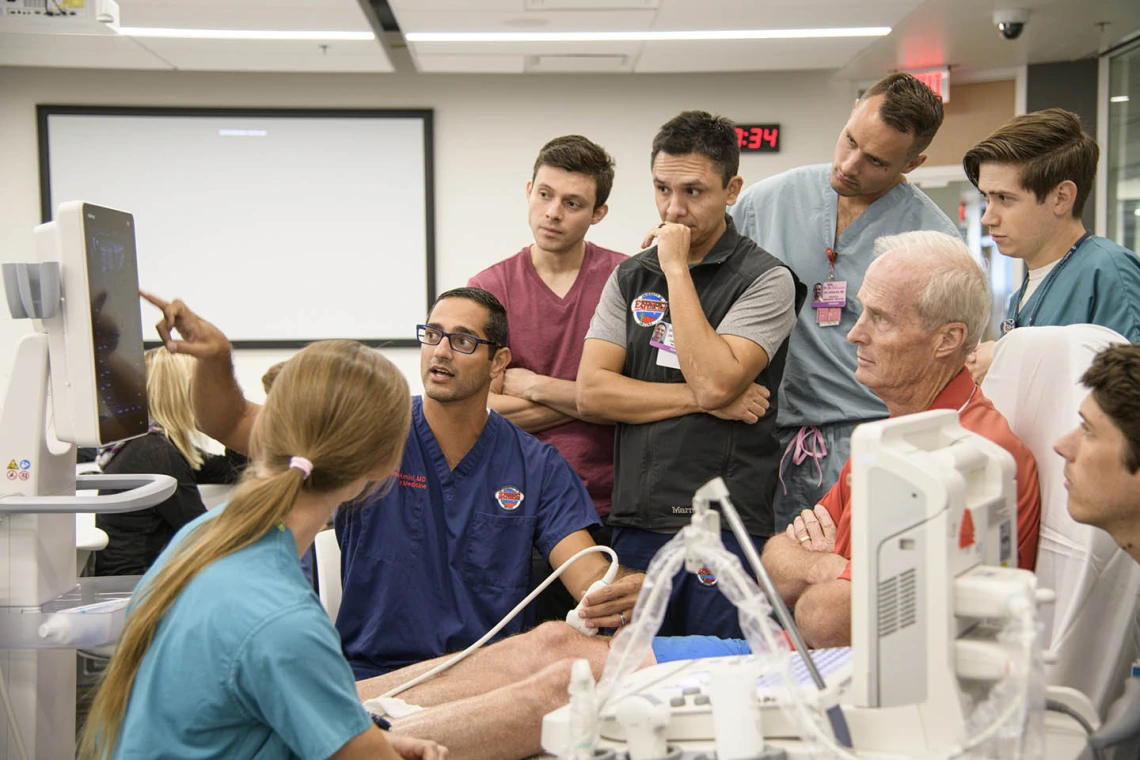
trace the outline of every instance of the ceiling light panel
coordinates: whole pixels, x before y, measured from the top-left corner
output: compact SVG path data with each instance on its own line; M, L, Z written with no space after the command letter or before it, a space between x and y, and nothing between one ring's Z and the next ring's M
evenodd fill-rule
M298 40L322 42L365 42L376 39L372 32L327 31L323 32L274 30L253 30L249 28L168 28L152 26L121 26L115 30L124 36L139 36L139 38L159 38L175 40Z
M544 32L422 32L408 33L404 36L410 42L418 44L433 43L518 43L599 42L651 42L808 39L867 37L885 36L890 33L890 27L848 27L826 28L696 30L658 31L608 31Z
M282 30L222 29L167 28L151 27L118 27L117 32L123 36L146 38L195 39L222 40L281 40L304 41L370 41L375 39L373 32L351 31L300 31Z

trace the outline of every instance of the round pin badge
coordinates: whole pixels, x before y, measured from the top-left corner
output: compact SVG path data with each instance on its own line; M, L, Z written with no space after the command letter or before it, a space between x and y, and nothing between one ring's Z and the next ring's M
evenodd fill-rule
M513 511L519 507L523 501L525 495L519 489L513 486L504 486L496 492L495 497L501 508L507 511Z
M668 303L664 296L654 292L646 292L634 299L631 305L631 312L636 323L643 327L652 327L663 320L668 310Z
M717 584L717 578L708 567L701 567L697 573L697 579L702 585L709 586L713 586Z

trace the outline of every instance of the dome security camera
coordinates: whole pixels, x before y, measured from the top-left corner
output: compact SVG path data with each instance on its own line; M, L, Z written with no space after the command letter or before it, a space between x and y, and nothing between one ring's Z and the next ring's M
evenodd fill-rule
M994 11L993 22L1004 40L1015 40L1020 37L1029 19L1030 11L1023 9Z

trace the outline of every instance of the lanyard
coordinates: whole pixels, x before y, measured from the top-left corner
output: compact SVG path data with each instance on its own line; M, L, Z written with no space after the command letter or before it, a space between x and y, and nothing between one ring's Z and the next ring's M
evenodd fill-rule
M825 247L825 252L829 262L829 281L834 281L835 277L835 269L834 269L838 253L830 247Z
M1015 294L1015 301L1018 305L1015 309L1013 318L1005 320L1002 325L1002 331L1003 335L1015 328L1023 326L1029 327L1033 326L1038 311L1054 279L1064 267L1077 249L1093 234L1089 231L1085 231L1048 275L1038 288L1038 292L1033 295L1037 297L1033 307L1023 325L1020 316L1021 309L1020 302L1029 282L1029 275L1027 271L1021 287Z

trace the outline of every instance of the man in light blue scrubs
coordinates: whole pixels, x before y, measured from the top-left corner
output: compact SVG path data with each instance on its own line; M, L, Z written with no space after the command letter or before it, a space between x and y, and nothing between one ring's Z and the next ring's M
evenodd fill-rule
M965 154L963 165L971 181L987 199L986 209L982 219L1002 255L1023 259L1027 272L1021 287L1010 297L1002 334L1018 327L1050 325L1097 324L1114 330L1133 343L1140 342L1140 261L1134 252L1085 230L1081 216L1094 184L1099 149L1094 139L1082 131L1078 115L1059 109L1049 109L1015 117ZM992 362L993 342L980 345L970 369L979 383Z
M739 231L789 265L809 288L810 299L800 312L792 334L780 398L778 432L784 451L775 503L776 531L783 530L803 509L812 509L836 481L849 453L849 437L855 425L888 416L882 401L855 379L856 347L845 338L863 311L855 298L872 258L876 238L917 230L933 230L959 236L957 228L921 191L906 181L905 175L925 162L924 152L943 121L941 99L910 74L892 74L875 84L856 102L836 145L832 163L801 167L764 180L744 190L730 212Z

